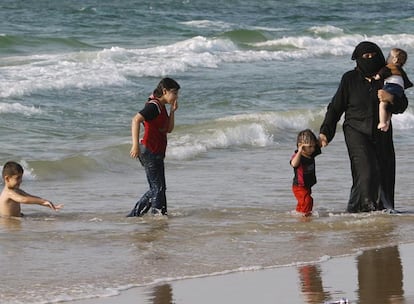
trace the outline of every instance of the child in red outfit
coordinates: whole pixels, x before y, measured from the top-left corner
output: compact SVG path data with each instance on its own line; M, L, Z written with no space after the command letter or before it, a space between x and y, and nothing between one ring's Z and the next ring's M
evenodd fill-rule
M294 175L292 187L292 190L298 202L295 210L305 216L311 216L313 205L313 199L311 195L311 187L316 184L315 162L314 158L321 153L319 143L314 133L309 128L300 132L297 137L297 148L290 161L291 166L294 168Z

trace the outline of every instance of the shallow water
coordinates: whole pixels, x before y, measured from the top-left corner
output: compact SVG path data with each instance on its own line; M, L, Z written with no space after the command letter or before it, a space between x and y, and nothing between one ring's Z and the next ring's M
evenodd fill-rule
M1 164L13 158L25 166L23 190L66 205L58 214L37 206L22 206L26 217L20 220L0 219L0 303L45 303L111 294L129 286L139 286L172 278L177 278L320 260L324 257L355 253L362 249L414 241L412 227L414 189L411 184L414 116L411 104L405 114L393 116L397 164L396 207L406 213L393 216L379 213L354 215L344 214L350 186L350 171L340 126L334 140L316 160L318 181L314 188L315 216L309 219L292 216L295 202L290 189L293 173L289 163L298 130L310 127L317 132L327 104L334 93L342 73L353 67L350 55L355 45L363 39L374 40L386 51L397 44L410 53L414 50L413 22L409 2L401 9L389 12L385 2L370 2L370 12L354 11L357 2L349 1L328 5L322 1L302 1L286 4L264 1L257 3L239 0L226 2L219 6L199 1L178 1L172 8L170 2L124 1L116 4L106 1L69 2L29 1L3 1L0 5L0 116ZM137 219L124 217L147 187L144 172L138 162L129 158L131 117L139 110L162 76L175 77L182 86L174 131L170 136L166 160L169 215L168 219L146 217ZM406 69L409 75L413 65L409 59ZM383 22L365 22L380 17ZM407 89L410 101L414 93Z

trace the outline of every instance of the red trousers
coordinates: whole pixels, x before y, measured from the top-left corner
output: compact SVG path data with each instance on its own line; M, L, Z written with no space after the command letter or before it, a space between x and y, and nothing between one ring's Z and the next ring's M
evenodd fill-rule
M312 212L313 204L313 199L311 195L311 189L306 187L293 185L292 190L297 200L297 202L296 211L299 212L303 213L306 215L310 214Z

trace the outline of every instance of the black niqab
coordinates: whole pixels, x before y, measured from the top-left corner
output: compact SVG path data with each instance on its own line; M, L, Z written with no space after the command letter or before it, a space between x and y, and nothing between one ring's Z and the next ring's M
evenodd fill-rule
M361 71L364 77L372 77L378 73L381 68L385 65L385 59L381 49L374 43L367 41L365 41L358 44L355 49L352 55L351 59L356 60L357 64L357 68ZM376 53L376 55L371 58L363 58L362 55L367 53Z

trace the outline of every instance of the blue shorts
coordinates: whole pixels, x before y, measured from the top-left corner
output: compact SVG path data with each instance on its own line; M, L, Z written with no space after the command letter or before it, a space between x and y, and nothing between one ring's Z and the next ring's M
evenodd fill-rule
M383 86L383 90L387 91L389 93L398 97L402 97L403 93L404 95L404 90L400 85L393 83L387 83Z

